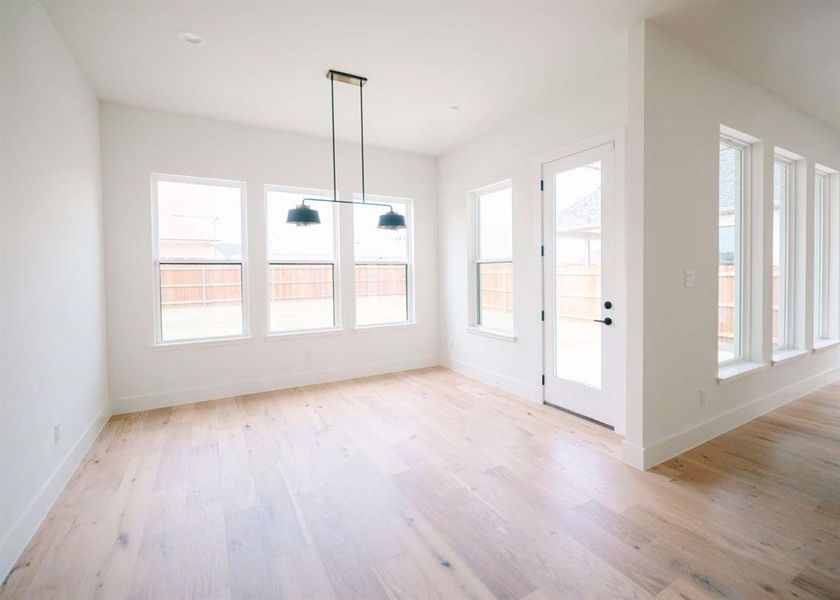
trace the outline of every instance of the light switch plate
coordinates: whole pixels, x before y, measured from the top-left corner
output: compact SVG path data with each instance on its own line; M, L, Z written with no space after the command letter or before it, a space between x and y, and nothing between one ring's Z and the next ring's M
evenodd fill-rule
M684 284L686 288L691 288L695 287L695 270L686 270L684 274Z

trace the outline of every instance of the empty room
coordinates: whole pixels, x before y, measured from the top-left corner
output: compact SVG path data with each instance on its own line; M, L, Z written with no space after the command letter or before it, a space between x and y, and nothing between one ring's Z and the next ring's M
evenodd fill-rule
M0 0L0 600L72 600L755 599L840 600L840 2L833 0L280 1L268 0Z

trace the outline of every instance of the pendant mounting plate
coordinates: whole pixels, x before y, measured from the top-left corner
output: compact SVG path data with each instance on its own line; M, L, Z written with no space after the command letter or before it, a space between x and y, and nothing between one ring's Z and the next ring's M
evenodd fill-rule
M335 81L345 83L356 86L361 87L367 82L367 78L352 74L342 72L330 69L326 74L326 79L332 79Z

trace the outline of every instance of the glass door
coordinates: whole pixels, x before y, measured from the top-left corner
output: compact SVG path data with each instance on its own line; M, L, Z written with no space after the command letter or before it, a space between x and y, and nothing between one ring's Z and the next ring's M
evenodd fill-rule
M616 321L612 296L615 258L613 250L613 159L614 145L610 143L543 165L544 191L544 220L545 344L546 402L612 426L616 423L616 391L621 384L609 375L620 371L609 367L619 358L617 329L622 325Z

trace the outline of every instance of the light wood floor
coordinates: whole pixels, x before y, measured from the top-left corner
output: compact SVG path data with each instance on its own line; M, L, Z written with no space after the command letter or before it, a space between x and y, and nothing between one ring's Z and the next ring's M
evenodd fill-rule
M821 390L643 474L618 461L619 439L611 432L551 408L531 405L443 369L431 369L113 417L4 585L1 598L208 599L247 598L525 598L535 600L554 598L840 598L840 384Z

